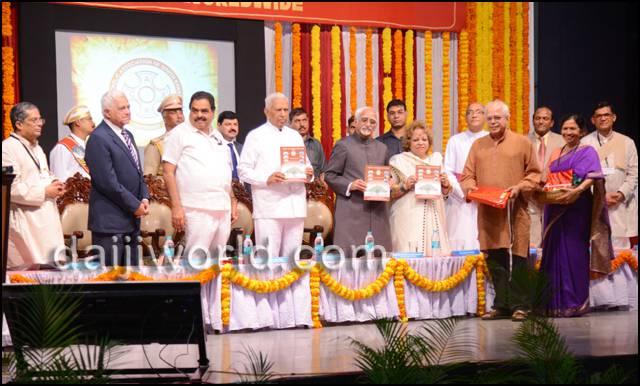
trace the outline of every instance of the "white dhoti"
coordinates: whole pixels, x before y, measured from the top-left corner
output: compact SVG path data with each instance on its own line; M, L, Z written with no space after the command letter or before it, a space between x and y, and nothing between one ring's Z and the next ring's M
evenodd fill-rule
M449 199L445 201L447 233L449 238L449 245L452 250L466 250L479 249L478 233L477 226L477 205L474 203L468 203L450 194Z
M284 219L255 219L255 229L256 247L262 246L267 248L270 257L292 257L302 243L302 239L304 228L304 218L288 218Z
M194 209L184 208L186 229L185 234L185 247L187 254L195 254L196 257L204 258L206 253L213 258L224 255L231 228L231 221L229 211L206 211L199 209Z

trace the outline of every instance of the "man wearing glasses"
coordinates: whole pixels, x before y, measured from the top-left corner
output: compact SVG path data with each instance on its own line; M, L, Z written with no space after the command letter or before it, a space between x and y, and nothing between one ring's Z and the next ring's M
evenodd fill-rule
M637 150L633 140L626 136L612 129L617 118L612 105L608 102L601 102L596 105L591 120L596 130L582 139L582 143L593 146L598 152L600 159L603 173L605 177L606 198L612 230L613 243L615 248L630 248L630 238L635 238L637 243L638 230L637 197L636 197L638 178L638 163Z
M84 159L85 155L86 140L95 128L89 109L85 106L74 106L66 115L63 123L69 126L70 130L70 134L59 141L50 153L51 169L55 176L64 181L77 173L86 178L90 178L89 170Z
M166 131L160 136L151 140L145 148L144 155L144 161L143 174L146 175L150 174L153 175L163 176L163 169L161 161L164 150L164 146L166 137L173 128L184 122L183 103L182 96L175 94L170 94L163 99L157 111L161 113L164 123Z
M48 169L46 156L37 141L41 134L45 122L36 106L28 102L21 102L14 106L9 113L14 132L2 142L2 167L11 166L16 177L11 187L11 198L8 249L8 268L23 265L28 266L35 263L44 264L63 259L65 256L56 255L56 251L64 251L64 242L62 228L55 200L65 193L64 184L53 176Z
M528 315L524 305L516 303L519 299L510 298L513 288L508 279L511 259L513 268L526 266L529 254L530 220L526 196L538 185L540 180L540 168L533 144L527 137L513 132L509 129L510 112L508 107L503 101L495 100L486 104L486 117L490 135L477 139L471 147L460 182L465 195L480 187L489 187L498 188L510 192L510 203L506 208L502 209L483 204L478 204L478 236L480 248L488 254L488 264L496 293L493 310L482 317L484 319L497 319L511 316L513 321L524 321Z

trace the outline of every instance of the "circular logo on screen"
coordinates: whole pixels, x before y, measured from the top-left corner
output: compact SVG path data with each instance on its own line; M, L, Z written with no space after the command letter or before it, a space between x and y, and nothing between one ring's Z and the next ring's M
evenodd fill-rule
M151 58L137 58L127 62L118 68L111 79L110 88L120 90L126 94L130 104L131 114L131 124L141 128L153 129L163 125L163 120L157 109L164 97L174 93L182 95L182 88L179 78L171 68L162 62Z

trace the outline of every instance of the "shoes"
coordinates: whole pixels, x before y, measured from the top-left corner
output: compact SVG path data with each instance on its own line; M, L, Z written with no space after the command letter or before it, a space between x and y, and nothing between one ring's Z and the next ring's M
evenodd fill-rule
M528 312L527 312L523 310L517 310L515 311L514 311L511 317L511 320L515 322L522 322L526 320L527 318Z
M498 310L494 309L489 312L483 315L482 315L481 319L484 320L488 320L505 319L509 318L509 314L501 310Z

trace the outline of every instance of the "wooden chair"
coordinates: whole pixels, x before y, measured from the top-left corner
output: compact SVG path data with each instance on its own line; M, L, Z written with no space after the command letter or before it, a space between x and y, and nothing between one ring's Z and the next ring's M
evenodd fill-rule
M92 244L91 231L88 230L88 224L89 194L91 187L91 180L83 176L78 172L74 176L68 178L65 182L66 191L62 196L57 199L57 203L65 241L65 244L69 247L76 245L78 257L83 258L88 256L86 249Z
M304 223L303 243L312 246L317 234L321 233L326 246L331 243L330 237L334 224L333 210L334 208L333 196L321 180L317 179L314 182L306 184L307 198L307 216Z
M237 180L232 180L232 187L234 194L238 201L238 219L232 225L231 223L232 229L227 244L235 248L239 245L241 248L244 236L246 234L252 235L254 230L254 224L252 214L253 207L251 195L247 191L242 183Z
M141 218L141 236L143 239L143 256L152 256L149 246L153 249L153 255L157 258L161 255L165 240L165 236L172 235L176 248L181 241L182 235L174 235L174 230L172 224L171 202L163 178L159 176L149 175L145 175L144 178L148 188L150 199L150 203L149 214Z

